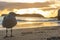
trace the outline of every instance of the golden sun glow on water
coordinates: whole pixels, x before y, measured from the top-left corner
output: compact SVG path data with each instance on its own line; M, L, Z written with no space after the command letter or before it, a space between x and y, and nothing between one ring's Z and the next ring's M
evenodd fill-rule
M21 9L17 10L15 9L16 14L22 14L20 15L27 14L40 14L44 16L44 17L48 17L52 15L51 14L50 15L51 11L44 11L39 8L28 8L26 9ZM54 14L53 16L55 16Z
M33 13L38 14L47 15L48 12L45 12L41 10L38 8L30 8L26 9L21 9L15 12L18 14L35 14Z

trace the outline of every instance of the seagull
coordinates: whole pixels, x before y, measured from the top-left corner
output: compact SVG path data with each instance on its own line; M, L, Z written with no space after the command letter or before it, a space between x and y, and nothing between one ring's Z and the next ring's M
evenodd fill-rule
M7 34L8 33L8 29L11 29L10 32L11 30L11 35L9 36L12 37L13 37L12 33L12 28L17 24L17 22L15 16L16 14L13 12L9 12L9 14L5 16L4 17L2 22L2 26L5 28L6 28L6 36L3 38L5 38L9 37Z

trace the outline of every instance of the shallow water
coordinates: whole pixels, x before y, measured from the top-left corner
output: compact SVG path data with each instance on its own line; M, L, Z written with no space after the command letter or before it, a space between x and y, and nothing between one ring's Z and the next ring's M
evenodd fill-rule
M33 17L16 17L17 21L17 25L14 27L26 28L30 28L43 27L50 27L55 26L60 26L59 24L60 24L60 23L57 23L60 22L56 18L52 19L54 18L45 18ZM0 17L0 27L2 27L2 23L3 17Z

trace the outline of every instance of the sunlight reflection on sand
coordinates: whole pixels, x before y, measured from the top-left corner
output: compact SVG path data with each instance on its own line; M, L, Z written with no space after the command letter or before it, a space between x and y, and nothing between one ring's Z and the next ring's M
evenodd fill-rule
M58 26L58 24L54 22L18 22L17 27L24 28L32 28L43 27L47 27Z

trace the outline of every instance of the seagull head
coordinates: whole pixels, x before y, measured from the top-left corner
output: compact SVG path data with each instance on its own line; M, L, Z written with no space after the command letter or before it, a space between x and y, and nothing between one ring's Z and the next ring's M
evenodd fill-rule
M16 13L12 12L10 12L9 15L16 16Z

